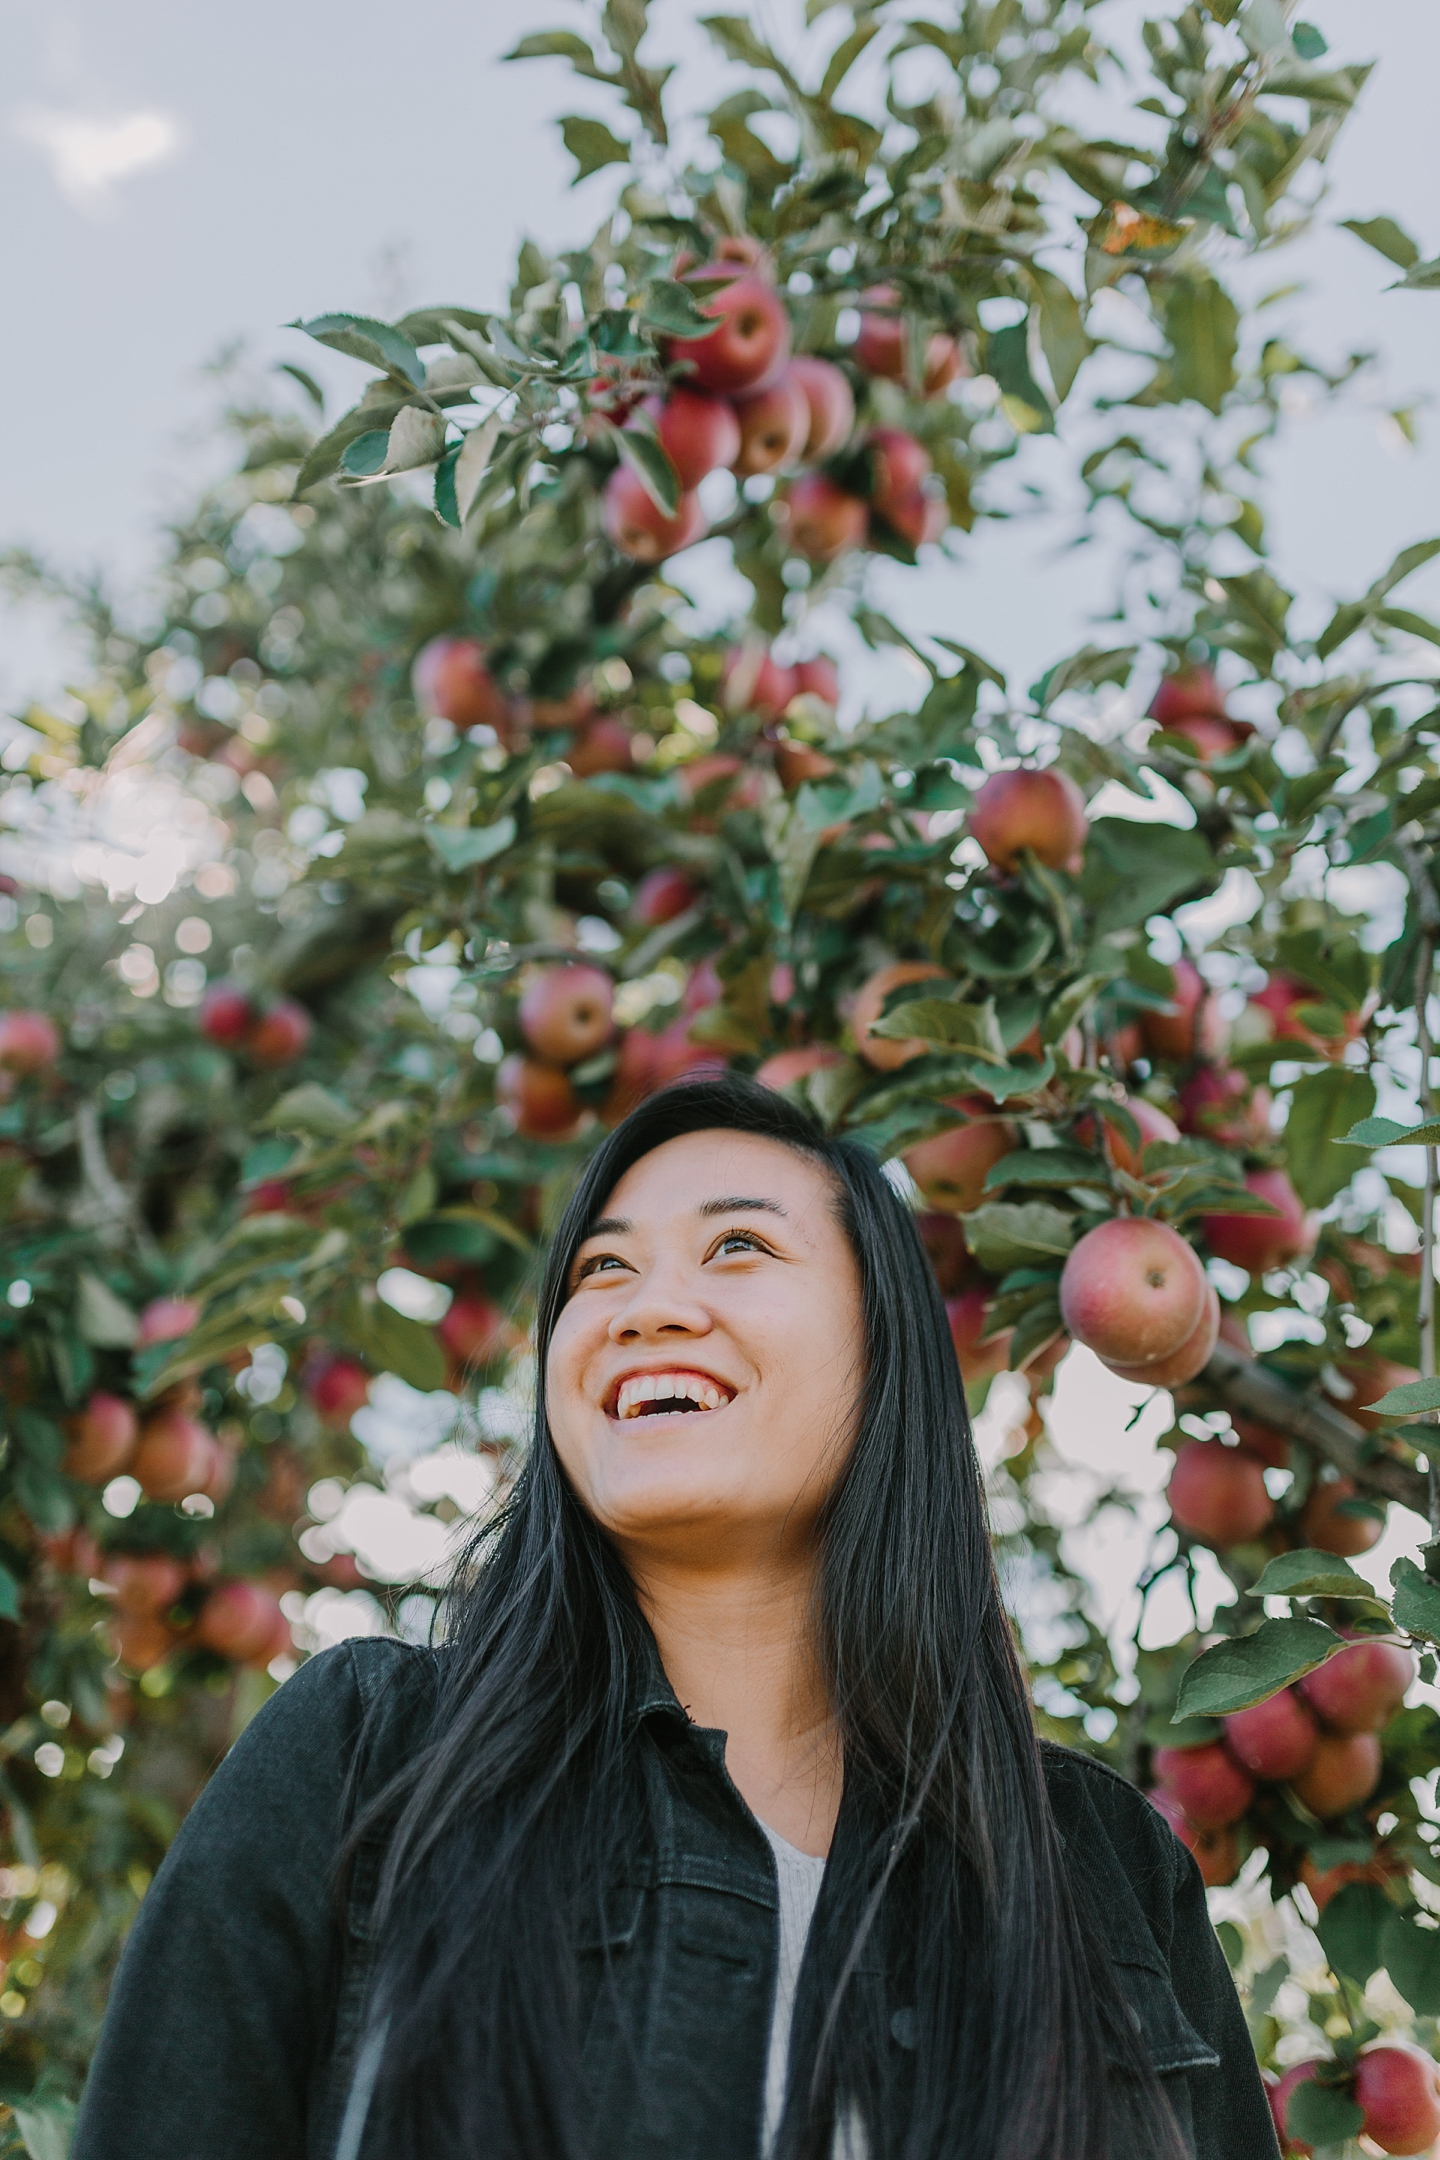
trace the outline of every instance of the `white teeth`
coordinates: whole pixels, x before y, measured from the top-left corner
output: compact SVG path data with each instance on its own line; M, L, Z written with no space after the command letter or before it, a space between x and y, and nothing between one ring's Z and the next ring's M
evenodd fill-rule
M730 1400L729 1393L704 1376L685 1371L633 1375L623 1382L617 1396L616 1415L622 1419L638 1416L646 1403L677 1399L692 1401L702 1410L711 1410L721 1407Z

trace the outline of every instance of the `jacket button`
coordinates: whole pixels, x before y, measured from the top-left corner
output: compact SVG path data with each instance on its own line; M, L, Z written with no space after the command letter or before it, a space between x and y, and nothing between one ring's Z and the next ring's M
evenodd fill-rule
M890 2021L890 2029L893 2040L902 2048L914 2051L918 2043L918 2023L916 2011L912 2006L895 2010Z

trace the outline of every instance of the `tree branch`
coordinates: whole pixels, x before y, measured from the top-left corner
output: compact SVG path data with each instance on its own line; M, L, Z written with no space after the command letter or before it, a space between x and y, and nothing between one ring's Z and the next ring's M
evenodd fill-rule
M1427 1476L1387 1455L1373 1453L1373 1436L1317 1394L1300 1394L1263 1365L1221 1341L1197 1381L1226 1409L1279 1429L1303 1441L1351 1479L1359 1491L1399 1502L1427 1521L1430 1513Z

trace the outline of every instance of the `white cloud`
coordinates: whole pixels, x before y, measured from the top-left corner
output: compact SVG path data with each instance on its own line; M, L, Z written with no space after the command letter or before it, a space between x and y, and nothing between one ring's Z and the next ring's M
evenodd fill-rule
M43 107L29 107L16 114L13 125L16 133L39 149L49 162L57 186L75 206L92 215L107 208L115 186L132 175L173 158L183 146L186 134L178 118L164 110L146 109L108 119Z

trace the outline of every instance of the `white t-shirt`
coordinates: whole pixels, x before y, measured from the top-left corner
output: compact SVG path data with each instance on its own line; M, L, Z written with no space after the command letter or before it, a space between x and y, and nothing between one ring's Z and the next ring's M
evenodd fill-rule
M779 1957L766 2072L763 2153L771 2153L783 2112L790 2036L799 1973L826 1866L824 1858L808 1855L789 1843L765 1823L760 1824L774 1855L777 1869L779 1912ZM861 2125L852 2115L838 2125L833 2149L834 2160L866 2160L866 2143Z

